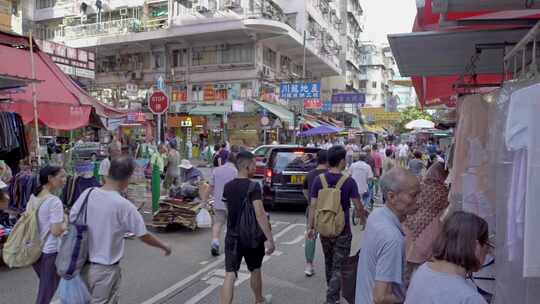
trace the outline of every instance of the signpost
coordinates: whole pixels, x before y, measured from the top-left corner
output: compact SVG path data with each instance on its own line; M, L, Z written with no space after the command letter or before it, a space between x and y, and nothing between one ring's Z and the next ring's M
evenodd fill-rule
M331 100L332 104L357 104L364 105L365 103L365 94L361 93L334 93L332 96Z
M169 105L168 97L166 95L163 91L155 90L149 98L148 104L150 111L158 116L157 144L159 144L161 140L161 115L165 113L168 109Z

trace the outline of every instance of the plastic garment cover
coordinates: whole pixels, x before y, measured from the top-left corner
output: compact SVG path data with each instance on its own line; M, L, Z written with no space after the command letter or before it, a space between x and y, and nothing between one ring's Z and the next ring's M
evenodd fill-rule
M488 151L489 162L493 173L496 211L496 247L495 251L496 265L495 297L492 303L497 304L517 303L524 304L537 304L540 297L540 279L527 279L523 277L524 247L523 239L513 246L515 258L510 259L508 234L509 228L509 210L508 205L516 151L510 151L506 148L504 134L511 93L518 89L530 85L531 81L522 82L514 81L506 83L492 102L494 106L490 108L488 128L489 132ZM540 120L536 119L536 125L531 126L530 135L532 137L531 144L540 145ZM540 156L540 150L529 151L529 156L538 160ZM529 174L534 174L535 170L529 161L528 168ZM531 195L538 194L538 188L527 192ZM538 167L535 171L538 175Z

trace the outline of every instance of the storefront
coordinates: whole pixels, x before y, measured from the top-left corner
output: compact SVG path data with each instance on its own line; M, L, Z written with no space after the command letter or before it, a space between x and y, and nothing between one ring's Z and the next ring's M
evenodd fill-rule
M523 21L531 16L530 10L506 11L495 2L467 1L469 11L462 9L456 11L457 0L448 0L444 7L432 6L432 1L420 2L414 32L409 34L390 35L389 40L401 74L412 78L422 106L444 105L457 107L457 126L447 165L450 170L450 211L461 210L474 213L485 219L489 225L491 238L495 245L495 254L487 259L481 272L471 274L478 287L492 295L491 303L498 304L516 303L525 304L539 303L540 293L540 244L537 240L540 191L538 184L540 177L538 161L540 157L540 126L537 117L540 112L540 105L537 100L539 80L536 64L540 22L533 27ZM496 14L498 18L489 18L489 14ZM440 24L441 15L446 19Z
M208 130L208 119L206 116L192 115L177 115L173 116L169 116L167 120L167 126L170 132L177 138L178 148L182 156L191 154L192 157L198 157L202 148L208 140L209 133Z

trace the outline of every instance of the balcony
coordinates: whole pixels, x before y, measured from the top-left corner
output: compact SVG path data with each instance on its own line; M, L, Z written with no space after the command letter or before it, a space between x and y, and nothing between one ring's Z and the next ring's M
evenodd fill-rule
M64 27L63 34L61 40L66 40L94 37L113 36L132 33L153 31L168 28L168 22L167 18L162 18L152 19L145 22L135 18L125 18L122 19L98 23L84 24Z

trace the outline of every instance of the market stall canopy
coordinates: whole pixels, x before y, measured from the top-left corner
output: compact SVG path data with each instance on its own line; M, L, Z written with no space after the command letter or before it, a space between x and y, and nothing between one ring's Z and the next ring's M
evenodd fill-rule
M28 85L33 82L41 82L38 80L22 77L20 77L12 75L0 73L0 91L3 90L14 89L24 87Z
M423 119L416 119L418 120L414 120L406 124L405 127L407 129L431 129L435 127L435 125L433 122Z
M466 72L465 69L475 55L479 46L505 43L510 45L516 43L527 33L528 29L512 29L508 30L491 30L439 32L435 31L429 32L419 32L389 35L388 39L402 76L442 76L461 75ZM503 74L503 48L483 49L474 67L477 74Z
M76 84L73 80L63 73L47 54L43 53L34 43L34 56L35 78L42 81L36 84L36 96L39 121L51 128L61 130L72 130L89 125L91 112L94 108L99 115L121 116L125 114L111 107L104 105L88 94ZM8 33L0 32L0 72L23 78L32 78L31 58L28 38ZM0 99L5 99L10 102L0 104L0 110L16 112L21 115L25 124L33 122L33 103L31 86L21 89L8 90L0 93Z
M279 118L284 122L286 122L290 125L294 125L294 118L295 114L287 109L279 105L256 100L254 102L267 110L275 115Z
M321 125L321 126L314 128L311 129L307 131L299 133L299 136L304 136L302 137L309 136L326 135L331 134L338 133L344 130L342 128L334 127L326 125Z
M226 106L207 106L199 105L201 106L196 106L196 107L189 111L189 115L197 115L201 116L216 115L223 115L226 113L231 112L231 111L230 107Z

